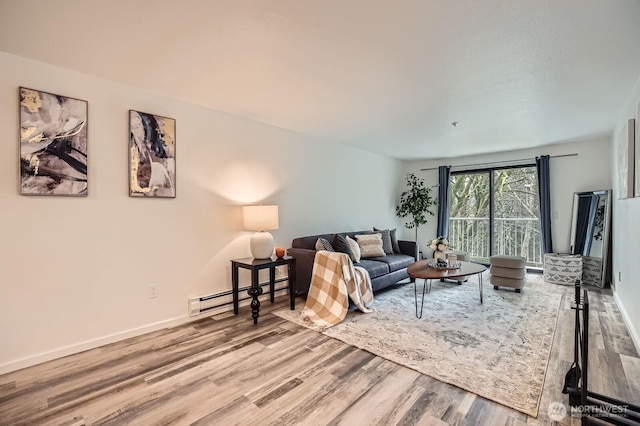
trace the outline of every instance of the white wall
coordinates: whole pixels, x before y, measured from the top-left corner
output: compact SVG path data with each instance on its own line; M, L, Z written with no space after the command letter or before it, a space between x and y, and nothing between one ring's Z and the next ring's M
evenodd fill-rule
M640 257L640 197L618 200L617 187L613 195L613 249L613 270L614 292L616 299L636 346L640 351L640 298L640 281L638 271L638 261ZM626 104L622 109L622 113L613 135L618 134L629 118L637 118L640 101L640 79L639 79ZM613 167L612 172L612 178L617 186L618 172L619 168L616 148L615 137L612 137L611 145ZM636 133L636 153L640 152L638 145L640 141L640 136ZM636 162L640 160L636 154Z
M554 158L550 160L552 227L553 251L558 252L568 252L570 245L570 231L573 200L573 192L606 189L611 189L611 154L609 137L604 137L577 142L551 145L535 149L520 150L487 155L451 158L436 160L406 162L404 172L414 172L417 176L425 179L425 183L429 186L438 184L438 170L420 171L420 169L437 167L443 165L460 166L472 164L500 162L534 158L540 155L560 155L577 153L579 156ZM423 244L436 236L437 216L435 216L419 229L419 241ZM414 232L405 230L404 237L412 236ZM433 192L437 199L437 186Z
M0 169L2 173L0 184L0 369L1 373L187 319L187 297L230 290L230 259L249 256L249 233L241 231L241 205L262 202L280 205L280 229L272 232L277 246L289 247L292 238L315 233L397 226L394 206L401 174L399 161L333 143L321 141L76 72L0 53ZM19 85L89 101L89 197L82 198L18 196L18 89ZM128 198L128 112L129 108L177 119L177 199ZM148 285L159 284L159 298L148 299ZM247 284L248 274L240 277Z

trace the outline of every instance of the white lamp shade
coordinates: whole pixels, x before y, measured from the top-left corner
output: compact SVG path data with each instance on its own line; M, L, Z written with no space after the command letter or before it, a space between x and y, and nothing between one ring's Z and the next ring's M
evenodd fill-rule
M243 229L247 231L258 231L256 232L274 230L279 229L278 209L278 205L258 205L256 206L243 206Z

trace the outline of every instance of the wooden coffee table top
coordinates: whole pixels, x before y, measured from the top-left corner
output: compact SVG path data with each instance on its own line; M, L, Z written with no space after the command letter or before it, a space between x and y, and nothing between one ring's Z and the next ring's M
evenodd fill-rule
M456 269L445 269L429 267L427 258L414 263L408 266L407 273L413 278L426 279L426 280L446 278L455 278L482 273L487 270L486 266L480 264L464 261L460 261L460 268Z

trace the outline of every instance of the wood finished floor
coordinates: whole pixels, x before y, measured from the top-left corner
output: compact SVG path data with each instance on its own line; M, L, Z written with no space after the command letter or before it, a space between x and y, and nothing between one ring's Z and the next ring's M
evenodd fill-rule
M545 283L536 275L528 285L564 295L542 397L539 417L535 419L414 371L281 319L269 312L288 306L286 298L282 298L273 305L263 301L259 325L253 325L249 307L241 308L239 316L228 313L202 319L189 324L140 336L0 376L0 425L236 425L302 425L505 425L550 424L546 411L552 401L567 402L567 396L561 394L564 376L573 358L573 312L570 308L573 288ZM637 404L640 393L640 360L609 290L594 289L590 289L591 312L590 389ZM577 419L566 418L559 424L580 424ZM488 285L484 291L495 291Z

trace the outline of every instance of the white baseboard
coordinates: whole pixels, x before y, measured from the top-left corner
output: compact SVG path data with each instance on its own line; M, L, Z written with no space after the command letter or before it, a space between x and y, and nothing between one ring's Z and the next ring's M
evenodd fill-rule
M614 289L613 293L616 304L621 313L622 316L628 331L635 346L637 352L640 353L640 335L638 334L638 330L635 329L621 301L618 297L617 293Z
M226 304L209 310L198 315L192 316L187 315L165 320L105 336L81 342L38 354L11 361L0 365L0 375L8 373L56 359L123 340L129 338L138 336L163 329L177 326L198 320L206 317L231 311L233 310L232 300L231 295L227 295L229 300L223 300ZM240 307L248 306L251 302L250 298L239 302ZM288 288L286 286L279 288L276 285L276 291ZM267 298L269 294L264 294L261 298Z
M178 326L187 323L192 322L205 317L232 310L233 306L224 306L196 316L182 316L154 323L105 336L70 345L20 359L11 361L0 365L0 374L4 374L70 355L116 342L129 338L138 336L163 329Z

